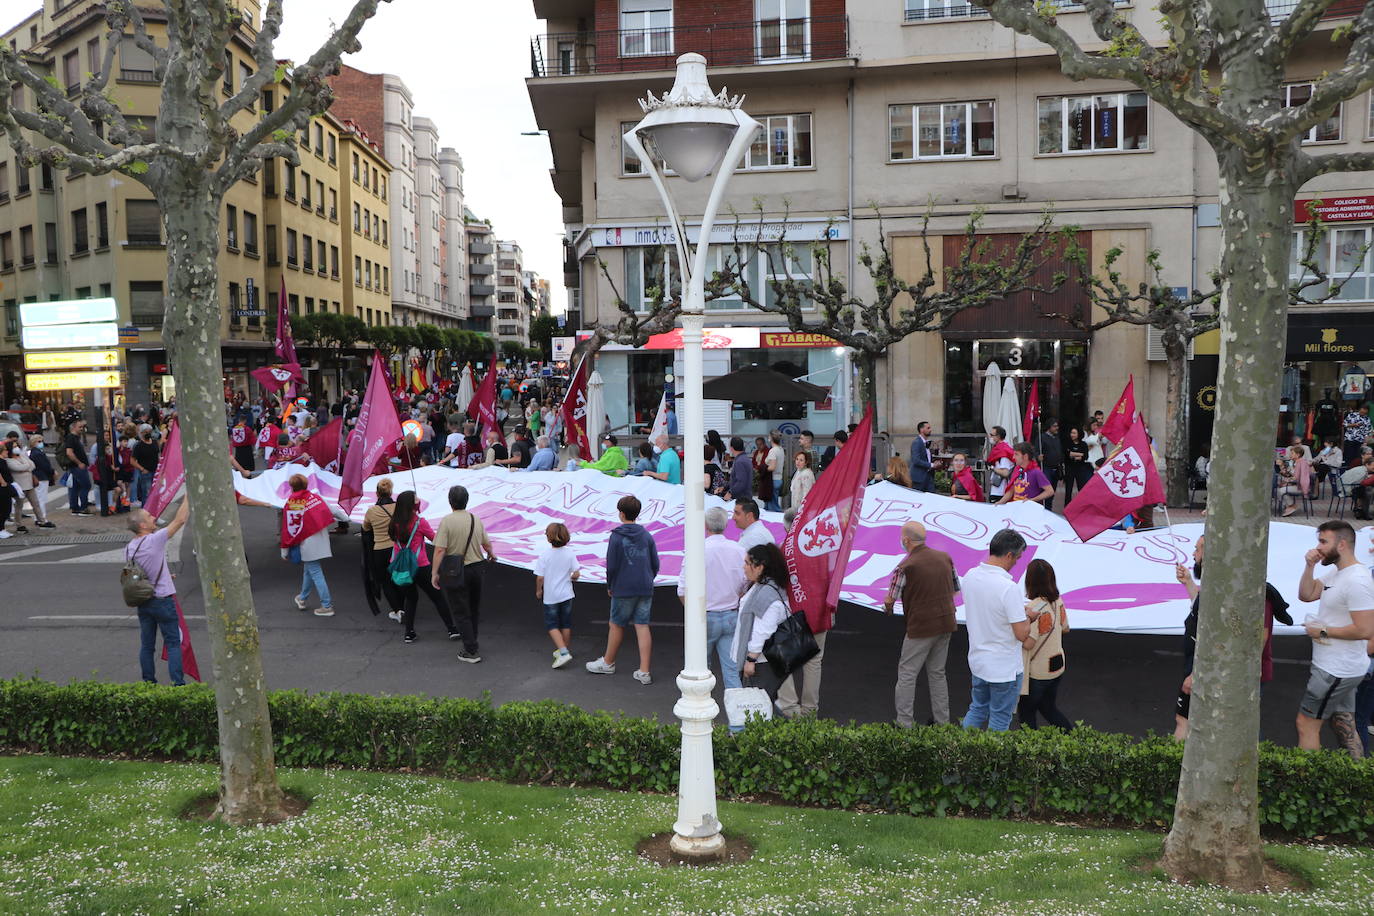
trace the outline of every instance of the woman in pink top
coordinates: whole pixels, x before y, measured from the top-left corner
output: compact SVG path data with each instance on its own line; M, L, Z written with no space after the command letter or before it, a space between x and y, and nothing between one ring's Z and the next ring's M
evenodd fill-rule
M1306 447L1302 445L1292 445L1288 451L1292 466L1281 474L1280 483L1280 503L1283 510L1281 514L1285 517L1293 515L1297 511L1299 499L1310 492L1312 470Z
M396 499L389 531L393 545L392 556L393 562L402 550L410 549L414 554L419 571L409 584L396 584L402 603L405 643L414 643L417 638L414 628L414 620L418 602L419 593L422 589L433 603L447 629L450 641L460 638L442 594L432 583L432 576L425 570L431 563L424 544L433 540L434 532L429 522L419 515L416 506L416 494L412 489L401 493Z

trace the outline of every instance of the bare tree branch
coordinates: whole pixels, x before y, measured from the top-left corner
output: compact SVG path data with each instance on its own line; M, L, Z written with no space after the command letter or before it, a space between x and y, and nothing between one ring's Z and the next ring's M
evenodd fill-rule
M1335 0L1298 0L1293 10L1272 30L1270 34L1261 44L1258 53L1272 61L1285 62L1295 46L1310 35Z
M251 109L266 86L276 81L276 63L274 45L279 36L283 15L283 0L269 0L260 31L255 40L252 53L255 63L255 72L243 81L239 90L219 107L220 116L227 121L236 113Z
M1278 137L1291 138L1300 136L1329 117L1343 101L1374 88L1374 4L1365 3L1360 15L1350 27L1348 33L1354 37L1343 67L1313 82L1311 97L1302 105L1285 108L1261 121L1260 126L1275 133ZM1286 55L1276 59L1281 66L1287 59Z
M1349 153L1334 153L1319 155L1304 154L1300 162L1300 180L1304 183L1317 176L1334 172L1360 172L1374 170L1374 152L1353 152Z

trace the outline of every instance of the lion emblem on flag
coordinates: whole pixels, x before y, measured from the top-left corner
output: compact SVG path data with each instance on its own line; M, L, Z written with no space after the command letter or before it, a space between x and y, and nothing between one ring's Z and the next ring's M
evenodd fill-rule
M1145 464L1134 447L1127 447L1108 460L1098 473L1107 484L1115 496L1124 499L1134 499L1144 494L1146 486Z
M840 547L842 532L841 520L834 507L829 507L806 524L799 533L797 543L804 555L814 557L837 551Z

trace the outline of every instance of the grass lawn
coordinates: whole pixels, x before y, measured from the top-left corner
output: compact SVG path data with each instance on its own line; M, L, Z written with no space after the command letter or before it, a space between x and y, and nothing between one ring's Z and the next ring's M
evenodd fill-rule
M277 827L243 831L177 817L187 802L216 788L218 771L208 766L0 756L0 913L131 914L239 913L346 914L592 912L654 915L672 913L856 913L1141 914L1219 912L1369 913L1374 899L1374 849L1275 845L1272 857L1310 882L1311 889L1258 898L1176 886L1138 866L1160 850L1160 834L956 819L930 819L739 804L721 806L727 830L747 835L757 848L748 864L707 869L660 868L634 855L636 840L669 828L676 810L673 798L589 790L550 789L343 771L283 770L282 785L315 799L305 815Z

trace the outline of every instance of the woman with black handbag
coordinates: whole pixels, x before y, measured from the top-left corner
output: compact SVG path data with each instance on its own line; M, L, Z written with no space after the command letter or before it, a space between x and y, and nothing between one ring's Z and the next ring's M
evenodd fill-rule
M765 688L771 699L775 697L785 675L779 676L763 655L765 643L791 615L786 595L787 567L782 552L774 543L754 545L745 554L744 571L751 586L741 600L731 659L741 666L742 678L747 685Z

